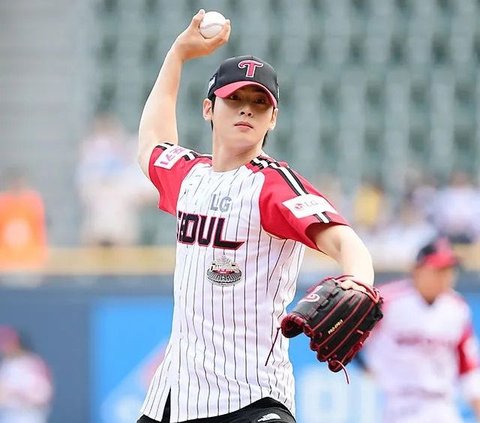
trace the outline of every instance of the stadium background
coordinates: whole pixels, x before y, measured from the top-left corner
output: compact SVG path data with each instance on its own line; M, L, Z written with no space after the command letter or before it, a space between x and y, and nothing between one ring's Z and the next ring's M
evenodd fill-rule
M199 7L220 11L233 20L230 43L212 56L186 64L178 110L182 143L200 151L209 151L210 129L202 119L200 107L208 79L220 60L231 55L251 53L266 59L277 68L281 90L280 119L268 142L267 153L287 160L321 188L323 178L334 177L341 187L347 208L355 190L366 177L380 180L393 204L405 194L412 174L423 173L445 181L456 168L471 172L477 183L480 176L480 85L478 69L480 58L480 3L475 0L233 0L228 1L158 0L0 0L0 170L13 164L27 170L30 180L43 196L47 208L50 260L43 272L32 279L2 274L0 290L0 321L22 328L52 367L57 388L51 422L103 422L105 414L112 413L119 423L135 409L153 362L159 358L168 327L174 219L145 211L145 230L155 230L155 237L147 237L141 246L106 251L82 246L78 229L82 213L75 187L79 145L98 111L113 112L129 132L135 133L144 101L168 47ZM324 374L316 378L319 366L303 354L303 349L294 345L293 357L298 363L298 402L300 423L332 422L347 423L356 417L348 407L348 397L361 395L365 422L375 422L375 397L368 380L354 374L355 385L347 389L342 378ZM480 332L479 249L469 251L470 265L462 275L459 287L472 305ZM331 270L330 262L307 260L300 282L301 286ZM396 261L383 263L377 277L380 282L405 271ZM306 416L303 385L317 390L319 405ZM333 393L321 397L324 386L317 382L324 379Z

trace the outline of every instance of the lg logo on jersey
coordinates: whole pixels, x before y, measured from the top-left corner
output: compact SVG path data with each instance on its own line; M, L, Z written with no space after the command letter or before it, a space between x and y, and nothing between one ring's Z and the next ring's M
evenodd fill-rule
M211 210L216 211L226 212L229 211L231 205L232 199L228 196L226 196L220 199L220 197L213 193L210 208Z
M334 207L324 198L313 194L304 194L283 202L284 205L292 212L295 217L300 218L317 214L326 224L330 221L328 217L323 214L327 212L338 214Z
M185 154L190 151L180 146L169 146L157 159L153 165L162 168L171 169L176 162L182 158Z
M235 250L239 248L245 241L230 241L224 239L224 232L225 218L217 217L209 217L201 215L186 213L179 211L177 222L177 238L178 242L186 244L197 244L201 246L209 246L213 242L213 247L217 248Z

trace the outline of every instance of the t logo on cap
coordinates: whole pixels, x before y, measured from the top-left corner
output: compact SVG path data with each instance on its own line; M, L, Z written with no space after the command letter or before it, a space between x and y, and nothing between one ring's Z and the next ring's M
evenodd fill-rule
M244 60L238 63L238 67L242 69L247 67L246 73L246 77L253 78L255 74L255 71L257 67L263 67L263 63L253 60Z
M251 55L245 55L228 58L222 62L209 82L208 86L207 97L211 100L216 96L220 98L227 98L235 91L245 86L251 85L260 87L266 92L269 97L270 103L276 108L279 97L279 92L276 72L272 66L263 60Z

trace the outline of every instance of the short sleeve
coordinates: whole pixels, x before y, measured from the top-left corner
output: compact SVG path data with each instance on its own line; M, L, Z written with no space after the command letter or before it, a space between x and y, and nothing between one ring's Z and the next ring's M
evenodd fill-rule
M260 196L260 211L262 227L270 234L283 239L291 239L301 242L311 248L318 249L315 243L306 234L308 228L313 224L321 224L326 227L334 225L348 225L347 221L341 216L335 208L311 183L287 166L279 164L271 164L268 169L264 169L265 181Z
M160 196L158 204L159 208L175 216L177 203L181 185L183 181L194 165L203 162L208 162L212 160L207 156L202 156L195 152L186 148L168 143L164 143L154 148L149 163L149 178L157 189Z
M459 373L462 375L471 372L471 371L480 367L480 361L478 340L475 338L473 327L470 321L464 328L462 336L459 342L457 347L458 355L458 359Z
M463 393L467 399L472 400L480 398L480 356L478 339L476 338L471 320L469 319L465 327L461 338L457 346L458 360L458 369L460 377L460 382Z

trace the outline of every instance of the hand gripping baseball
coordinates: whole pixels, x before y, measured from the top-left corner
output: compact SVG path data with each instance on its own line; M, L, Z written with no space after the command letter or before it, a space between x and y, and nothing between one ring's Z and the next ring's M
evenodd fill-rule
M176 39L172 47L180 56L185 61L198 57L208 55L224 44L228 42L231 30L230 20L226 19L224 26L218 34L208 39L203 36L200 31L200 25L205 14L204 10L200 9L198 13L194 15L189 25Z
M296 336L302 332L310 338L310 348L317 353L317 360L327 362L330 370L336 372L344 368L361 348L364 342L377 322L383 317L381 310L382 299L377 289L371 286L358 281L353 281L365 289L361 291L356 289L345 289L341 287L342 283L352 277L343 275L335 278L329 277L312 286L289 314L281 321L281 330L283 335L288 338Z

